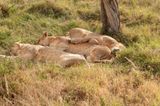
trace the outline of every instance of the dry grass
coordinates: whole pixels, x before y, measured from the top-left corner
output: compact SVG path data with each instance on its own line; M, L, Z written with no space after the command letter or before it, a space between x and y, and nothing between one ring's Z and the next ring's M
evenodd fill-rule
M52 66L47 65L41 66L37 65L31 70L26 69L22 70L17 70L13 73L6 76L9 88L8 91L9 93L7 94L4 77L1 77L1 84L4 86L1 86L1 90L0 94L3 101L0 103L4 104L9 105L13 104L17 106L18 105L32 106L36 105L38 106L47 105L51 106L54 105L63 106L61 105L86 106L101 106L102 104L107 105L113 105L121 106L125 105L130 106L135 106L145 105L150 106L159 103L159 99L160 93L159 94L160 86L158 80L152 79L147 78L145 73L139 71L133 70L131 72L125 73L117 72L110 67L99 66L95 66L91 69L86 69L86 66L81 66L81 69L75 67L65 70L60 69ZM122 69L120 67L116 69Z
M121 35L126 39L119 39L128 45L127 49L119 54L117 60L112 64L95 64L89 69L84 65L76 66L66 69L62 69L52 64L46 64L30 62L25 62L16 60L12 61L6 60L0 60L0 105L5 106L83 106L160 106L160 79L159 75L160 69L160 44L159 40L160 30L160 25L159 6L160 0L130 0L132 1L124 0L120 0L120 6L121 20L122 24L121 31ZM96 32L100 32L101 26L99 15L99 2L95 0L4 0L0 0L0 4L4 4L11 9L8 10L9 16L5 18L0 10L0 54L9 54L9 49L13 42L18 41L30 43L35 43L36 41L41 35L43 31L47 31L50 33L58 35L63 35L70 29L74 27L81 27ZM136 65L134 67L131 62L127 61L124 57L126 57Z

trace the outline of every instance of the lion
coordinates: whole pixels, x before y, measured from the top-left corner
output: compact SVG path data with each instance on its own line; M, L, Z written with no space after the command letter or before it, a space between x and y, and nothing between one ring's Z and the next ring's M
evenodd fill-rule
M112 49L116 48L120 50L124 49L125 47L123 44L118 42L118 41L111 37L106 35L102 35L95 33L92 32L81 28L74 28L70 30L67 34L71 39L71 42L76 44L81 43L88 42L94 44L102 45L106 46L112 50Z
M86 42L87 43L72 44L68 38L64 37L55 37L41 36L43 37L38 40L39 44L43 44L44 45L45 46L49 46L54 47L59 50L62 50L63 48L63 51L71 53L78 54L85 56L85 58L86 58L88 62L96 63L97 62L109 62L109 60L111 60L115 57L115 53L117 50L118 49L114 49L111 51L108 47L101 45L93 44ZM43 43L44 40L45 43ZM51 39L53 40L48 40ZM47 43L45 42L48 41ZM47 44L45 45L44 44Z
M60 50L61 48L61 50L65 50L66 49L68 44L70 43L71 39L67 37L62 37L48 36L48 33L46 32L44 32L42 36L43 37L40 37L37 43L38 44L44 46L48 46L55 47ZM59 40L60 37L61 40Z
M44 46L39 45L25 44L17 42L16 43L15 42L11 48L11 55L16 56L22 59L27 60L34 60L35 57L38 50Z
M39 49L36 56L36 60L46 62L52 62L60 66L61 67L66 68L64 67L69 67L73 65L76 65L82 63L86 63L88 66L88 62L87 64L85 57L81 55L77 54L67 53L63 51L55 49L56 48L48 47L44 47L40 49Z
M78 63L86 62L85 58L84 57L84 56L76 54L68 53L65 52L60 50L56 50L56 49L51 47L47 47L39 45L26 44L20 43L16 42L18 43L15 43L11 49L11 51L12 55L16 56L21 59L28 60L41 61L48 62L52 62L56 64L61 67L66 68L64 67L69 67L75 64L80 64Z

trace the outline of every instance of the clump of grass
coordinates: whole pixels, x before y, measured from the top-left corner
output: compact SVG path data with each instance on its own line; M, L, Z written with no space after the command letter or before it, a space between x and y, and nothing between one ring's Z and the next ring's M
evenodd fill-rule
M3 17L9 17L9 9L8 5L7 5L3 3L4 4L0 3L0 12L1 12Z
M158 58L160 58L158 54L158 50L157 52L154 52L154 49L142 47L131 47L121 53L118 58L118 59L121 63L125 63L125 65L128 61L124 58L126 57L132 60L140 69L145 71L149 71L155 74L156 73L157 75L160 71L159 72L160 68L160 62ZM138 46L140 46L139 44Z
M11 43L12 43L12 39L11 34L10 32L0 32L0 44L2 48L8 49L10 48L8 48Z
M10 3L19 4L25 4L27 1L25 0L13 0L9 2L12 2ZM31 0L30 1L30 2L34 2ZM29 2L29 1L28 1L28 2Z
M55 2L45 1L46 2L41 2L33 4L27 11L30 13L38 13L42 14L46 16L51 16L56 18L60 17L69 18L71 14L68 8L64 8L56 5Z
M15 64L11 61L6 59L0 59L0 76L2 76L10 73L14 71L15 67L14 68Z
M78 13L80 18L85 21L96 20L100 20L100 14L99 13L101 12L97 11L90 11L84 10L86 11L82 10L84 11L78 10L77 13Z
M90 93L89 95L87 91L86 92L84 88L78 88L74 87L76 88L67 88L63 89L62 94L64 97L63 97L65 101L69 103L69 104L76 105L77 102L82 101L87 101L89 98Z

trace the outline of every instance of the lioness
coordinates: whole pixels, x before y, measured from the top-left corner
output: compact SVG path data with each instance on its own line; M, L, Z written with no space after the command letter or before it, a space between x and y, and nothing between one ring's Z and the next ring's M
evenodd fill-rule
M57 64L62 67L68 67L74 64L78 64L82 62L86 62L85 58L84 57L84 56L76 54L66 53L63 51L57 50L51 47L46 47L39 45L25 44L19 43L15 43L13 47L11 49L12 54L18 57L19 58L27 60L32 60L39 61L52 62Z
M40 48L37 53L36 58L38 61L53 62L57 64L62 67L67 67L71 66L75 64L79 64L83 62L87 63L84 57L84 56L77 54L67 53L63 51L57 50L55 48L49 47L42 47L44 48Z
M113 54L116 50L115 48L112 52L108 47L105 46L88 43L86 43L74 44L70 43L70 39L63 37L52 37L44 36L46 37L42 36L44 37L40 38L38 42L41 42L38 44L42 44L45 46L51 46L62 50L62 47L64 51L71 53L83 55L86 57L87 61L95 63L96 62L112 62L109 60L111 60L116 56ZM47 43L43 43L44 42L45 42L48 41ZM53 40L48 40L51 39ZM45 45L43 44L47 44Z
M65 50L67 47L70 41L70 38L66 37L60 37L48 36L48 33L46 32L44 32L42 36L43 37L40 37L37 43L38 44L44 46L50 46L55 47L60 50L61 48L61 50ZM57 39L62 38L59 40Z
M34 60L35 57L38 50L44 46L38 45L24 44L17 42L11 47L11 54L25 60Z
M125 46L117 41L113 38L109 36L105 35L102 35L95 33L92 32L81 28L74 28L70 30L67 35L70 36L72 44L73 43L77 43L75 44L80 43L88 42L94 44L102 45L106 46L111 49L116 48L118 49L119 47L120 50L125 48Z

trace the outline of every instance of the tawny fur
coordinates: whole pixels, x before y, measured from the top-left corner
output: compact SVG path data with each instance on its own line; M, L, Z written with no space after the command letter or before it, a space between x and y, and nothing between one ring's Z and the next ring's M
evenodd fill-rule
M70 30L67 35L70 36L71 40L72 43L76 43L76 44L80 43L89 42L89 43L101 45L106 46L111 49L111 50L115 48L119 48L120 50L125 48L125 46L117 41L113 38L109 36L105 35L102 35L95 33L92 32L81 28L74 28Z
M13 47L11 49L11 53L12 51L13 55L17 56L19 58L26 60L45 61L43 62L52 62L62 67L67 67L71 66L75 64L78 64L82 62L86 62L85 58L84 57L84 56L76 54L67 53L63 51L59 50L57 50L54 48L50 47L46 47L39 45L25 44L19 43L15 43Z
M34 59L36 55L38 50L44 46L39 45L25 44L20 43L16 42L11 48L11 51L12 55L13 55L25 60L33 60Z
M39 49L37 53L36 59L39 61L52 62L59 65L59 66L63 67L67 67L71 66L75 64L79 64L83 62L83 63L87 61L85 60L84 56L77 54L67 53L63 51L57 50L55 48L49 47L44 47L40 49Z
M48 33L46 32L41 36L43 37L40 37L37 43L38 44L44 46L50 46L55 47L60 50L65 50L67 48L70 41L70 38L66 37L62 37L48 36Z
M87 43L74 44L70 43L70 39L63 37L49 37L45 36L47 37L43 37L39 39L39 42L42 42L38 44L44 44L43 41L45 42L47 41L51 41L46 43L46 44L48 44L43 46L51 46L56 48L60 50L62 50L62 49L67 52L77 54L84 55L89 62L94 62L92 63L99 62L104 62L104 61L108 62L108 61L113 59L114 57L111 52L111 51L108 47L100 45L95 44ZM50 40L51 39L53 40Z

